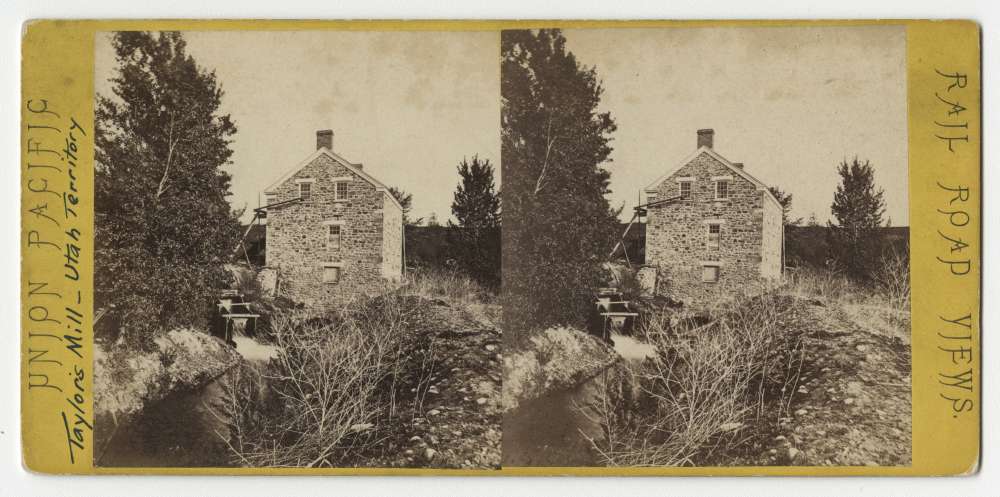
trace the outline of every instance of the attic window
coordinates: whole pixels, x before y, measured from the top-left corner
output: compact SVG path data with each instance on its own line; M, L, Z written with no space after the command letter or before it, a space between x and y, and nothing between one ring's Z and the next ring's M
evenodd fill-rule
M729 180L719 180L715 182L716 186L716 199L722 200L730 198L729 185Z
M680 193L680 197L683 199L689 199L691 196L691 181L682 181L679 183Z
M303 201L309 201L311 198L311 183L307 182L301 182L298 184L299 188L299 198Z
M345 181L339 181L335 183L335 192L334 201L346 201L348 197L348 183Z

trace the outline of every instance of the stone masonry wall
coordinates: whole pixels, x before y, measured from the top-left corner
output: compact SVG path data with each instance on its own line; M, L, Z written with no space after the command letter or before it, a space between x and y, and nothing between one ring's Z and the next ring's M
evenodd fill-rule
M775 280L780 279L782 273L783 229L783 223L782 208L776 202L765 200L763 216L763 241L761 249L762 262L760 266L761 276L767 280Z
M383 228L383 254L382 276L391 281L398 282L402 279L403 222L402 212L389 197L390 193L384 191Z
M266 265L278 268L281 294L313 308L326 309L341 305L362 294L375 294L386 287L382 276L383 254L383 221L384 193L371 184L325 154L321 154L311 163L304 167L270 194L270 203L299 198L298 179L313 179L310 200L268 209ZM342 221L340 250L327 249L328 228L324 221ZM340 280L336 283L323 283L324 266L328 263L340 264ZM334 201L335 180L339 178L348 179L348 192L346 201Z
M708 304L721 297L732 296L761 281L762 244L765 192L706 153L702 153L660 184L656 196L648 198L650 202L680 195L679 177L692 177L691 198L649 207L647 216L646 263L660 268L657 292L693 305ZM708 248L708 220L721 221L718 250ZM716 200L714 177L729 176L729 200ZM704 262L719 262L718 282L702 282L702 274Z

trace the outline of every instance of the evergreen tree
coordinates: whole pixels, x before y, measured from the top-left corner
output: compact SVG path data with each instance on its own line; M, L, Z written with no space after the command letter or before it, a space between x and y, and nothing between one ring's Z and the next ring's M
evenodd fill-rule
M609 161L611 134L617 128L610 114L597 111L603 90L594 68L584 67L566 47L566 40L560 30L504 30L501 36L501 141L503 192L503 295L505 328L517 341L523 332L557 323L580 323L585 320L595 288L604 285L602 268L617 230L617 219L607 200L610 173L601 166Z
M452 206L452 212L458 222L458 226L470 229L495 228L499 225L500 207L500 199L495 189L494 174L494 169L488 160L480 161L477 154L470 162L464 158L458 166L458 170L461 180L454 194Z
M416 225L423 221L423 217L415 220L409 218L409 214L412 207L412 194L408 193L403 190L390 185L389 190L390 194L398 201L402 209L403 222L404 226L412 225Z
M786 226L797 226L802 224L802 218L798 218L793 220L790 216L791 212L793 198L791 193L787 193L776 187L771 186L768 190L775 196L782 208L782 214L783 224Z
M488 160L481 161L474 155L471 162L465 159L457 166L461 181L455 191L452 206L452 213L458 222L456 226L449 223L453 247L466 271L474 278L492 288L498 287L500 283L500 244L499 235L500 213L500 198L495 189L494 169Z
M830 257L837 262L851 278L860 281L866 281L871 277L881 247L879 229L883 224L883 216L885 211L884 194L883 189L876 189L874 178L874 167L867 161L861 162L856 157L849 163L845 160L837 168L842 181L837 187L831 209L837 223L829 223L830 231Z
M227 280L223 265L229 261L241 235L238 217L225 198L230 195L230 176L222 168L230 162L230 139L237 130L230 117L218 111L223 95L213 71L201 67L186 52L186 44L180 33L117 32L112 39L118 73L112 78L112 95L99 95L96 104L95 233L95 304L99 309L113 306L111 331L126 331L130 337L149 337L146 332L205 323L207 305Z

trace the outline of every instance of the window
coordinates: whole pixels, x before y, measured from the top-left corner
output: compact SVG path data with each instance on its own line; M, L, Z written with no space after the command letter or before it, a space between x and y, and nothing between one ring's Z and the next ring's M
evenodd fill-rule
M340 267L334 266L325 266L323 269L323 283L331 284L339 282L340 277Z
M683 181L679 183L680 187L680 195L682 199L689 199L691 196L691 181Z
M309 201L311 198L311 183L307 182L299 182L299 196L302 201Z
M702 282L708 282L713 283L718 281L719 277L719 266L709 265L704 265L702 268Z
M328 228L326 248L330 250L340 250L341 246L341 226L337 225L329 225Z
M707 247L711 249L718 249L720 245L720 238L721 228L720 224L714 224L708 224L708 230Z
M348 194L348 183L345 181L340 181L335 183L335 194L334 201L342 201L347 200Z
M729 182L726 180L720 180L716 182L716 199L729 199L729 187L728 189Z

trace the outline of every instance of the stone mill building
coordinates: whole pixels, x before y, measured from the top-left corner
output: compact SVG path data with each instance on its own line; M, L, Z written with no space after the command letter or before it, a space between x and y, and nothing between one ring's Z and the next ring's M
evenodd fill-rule
M783 269L784 235L781 205L765 184L750 175L741 163L729 161L714 150L714 131L708 128L697 131L697 150L646 188L646 265L656 267L656 292L689 304L709 303L719 297L747 293L780 280Z
M277 272L277 293L312 307L328 308L342 304L359 295L379 293L401 281L403 266L403 209L386 186L366 172L361 163L351 163L333 151L333 133L330 129L316 132L316 150L285 173L266 189L266 265Z

